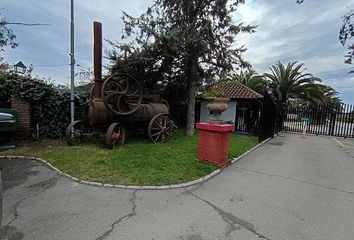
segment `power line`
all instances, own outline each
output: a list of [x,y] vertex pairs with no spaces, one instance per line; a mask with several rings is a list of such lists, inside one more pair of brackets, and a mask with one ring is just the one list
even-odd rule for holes
[[30,26],[51,26],[51,24],[41,23],[30,23],[14,22],[4,22],[5,25],[15,25]]
[[33,64],[34,67],[55,67],[64,66],[68,66],[71,64],[45,64],[41,65],[43,64],[39,65]]
[[[56,67],[65,66],[69,66],[70,64],[68,63],[66,64],[31,64],[32,66],[37,67]],[[76,66],[82,67],[81,66],[80,64],[76,64]]]

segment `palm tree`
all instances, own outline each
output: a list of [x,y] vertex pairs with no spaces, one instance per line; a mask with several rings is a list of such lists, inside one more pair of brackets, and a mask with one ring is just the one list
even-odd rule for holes
[[226,82],[237,81],[248,87],[253,90],[259,93],[263,94],[264,88],[266,85],[266,83],[262,75],[257,74],[257,72],[251,69],[245,72],[241,71],[242,72],[234,74],[228,79],[222,81]]
[[339,93],[333,88],[327,85],[318,84],[318,85],[321,89],[323,93],[324,97],[323,105],[324,104],[328,104],[337,105],[342,104],[342,101],[338,95]]
[[280,62],[279,62],[270,68],[271,73],[265,73],[264,76],[268,83],[269,87],[273,88],[275,96],[278,102],[282,104],[287,104],[289,101],[298,100],[309,102],[315,104],[320,104],[324,99],[323,89],[317,84],[322,80],[308,73],[303,72],[307,69],[303,69],[304,64],[299,64],[296,62],[289,62],[286,67]]

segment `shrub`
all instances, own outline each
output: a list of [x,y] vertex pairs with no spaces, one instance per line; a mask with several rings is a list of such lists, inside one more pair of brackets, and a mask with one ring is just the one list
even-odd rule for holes
[[[1,101],[9,102],[12,95],[29,100],[30,105],[31,129],[32,136],[36,134],[36,125],[39,124],[39,136],[42,138],[58,138],[63,136],[66,128],[70,121],[70,89],[65,86],[56,85],[38,77],[24,76],[8,72],[0,72],[0,91]],[[75,119],[81,119],[87,116],[86,107],[81,105],[87,101],[90,93],[86,92],[75,91]]]

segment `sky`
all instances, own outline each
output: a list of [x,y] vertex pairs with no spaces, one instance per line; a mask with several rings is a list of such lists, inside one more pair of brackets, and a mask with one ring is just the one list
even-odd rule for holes
[[[347,73],[354,67],[344,63],[346,48],[341,45],[338,39],[338,34],[341,24],[342,16],[354,7],[354,0],[306,0],[302,5],[296,4],[296,0],[246,0],[246,4],[241,4],[233,15],[235,23],[242,22],[259,26],[254,34],[243,34],[237,37],[236,46],[244,45],[247,49],[243,57],[250,62],[258,73],[269,72],[270,67],[280,61],[284,64],[295,61],[305,64],[306,71],[322,79],[324,84],[330,85],[336,89],[344,102],[354,104],[354,74]],[[69,33],[70,21],[70,0],[0,0],[1,6],[1,17],[10,22],[39,23],[51,24],[47,26],[39,26],[31,27],[12,25],[12,29],[16,35],[19,46],[15,49],[6,48],[0,55],[9,63],[13,64],[21,60],[26,65],[34,64],[33,74],[47,78],[51,77],[56,83],[69,85],[70,81]],[[123,24],[121,18],[123,10],[133,16],[137,16],[144,11],[152,4],[153,0],[75,0],[75,48],[76,70],[92,68],[92,21],[101,21],[103,25],[103,39],[120,40]],[[109,49],[110,45],[104,41],[104,48]],[[75,81],[80,83],[81,79],[78,76]],[[109,64],[108,60],[103,60],[105,65]]]

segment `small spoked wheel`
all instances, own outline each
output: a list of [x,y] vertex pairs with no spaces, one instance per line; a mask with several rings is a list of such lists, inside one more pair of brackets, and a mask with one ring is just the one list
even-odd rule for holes
[[126,136],[125,130],[123,126],[119,123],[112,123],[109,127],[106,134],[106,146],[110,149],[114,148],[115,146],[119,146],[124,144]]
[[168,142],[171,138],[175,136],[177,129],[177,127],[169,114],[161,113],[163,114],[159,114],[152,118],[149,124],[148,129],[148,133],[149,137],[153,143],[164,143]]
[[82,120],[71,122],[67,128],[65,136],[66,141],[68,145],[76,145],[82,143],[85,139],[85,133],[88,130],[86,126]]

